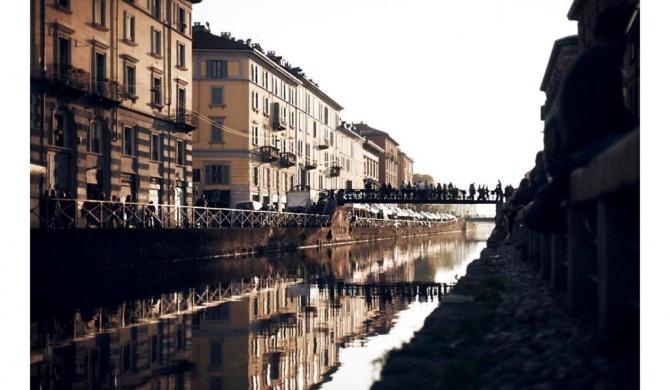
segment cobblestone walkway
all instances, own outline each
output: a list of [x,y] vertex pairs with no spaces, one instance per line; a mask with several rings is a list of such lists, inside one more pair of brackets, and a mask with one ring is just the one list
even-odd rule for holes
[[569,315],[562,296],[553,293],[532,265],[515,259],[514,245],[505,245],[501,242],[489,242],[488,246],[468,268],[467,275],[460,279],[454,292],[428,318],[422,329],[409,344],[390,354],[384,366],[381,380],[372,385],[374,389],[547,389],[639,389],[639,337],[630,345],[620,342],[606,342],[599,339],[593,327]]

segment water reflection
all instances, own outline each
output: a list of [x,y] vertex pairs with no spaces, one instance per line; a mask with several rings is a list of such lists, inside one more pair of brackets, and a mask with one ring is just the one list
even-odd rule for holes
[[[367,388],[371,382],[372,362],[390,348],[407,341],[437,304],[441,292],[435,283],[451,283],[456,272],[463,273],[468,260],[481,251],[482,243],[477,238],[456,234],[441,236],[332,247],[258,257],[218,260],[197,266],[176,266],[125,274],[52,276],[33,273],[31,283],[31,387],[47,389],[67,388],[228,389],[295,389],[341,387],[350,367],[358,366],[369,377],[347,386],[351,388]],[[380,286],[398,286],[409,282],[425,282],[426,294],[380,293]],[[343,286],[377,286],[366,294],[354,294]]]

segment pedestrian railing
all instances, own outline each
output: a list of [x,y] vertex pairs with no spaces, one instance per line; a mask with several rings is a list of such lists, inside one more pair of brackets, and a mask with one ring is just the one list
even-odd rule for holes
[[588,165],[573,172],[570,179],[569,195],[565,205],[567,212],[567,234],[550,234],[531,230],[523,223],[523,211],[517,216],[514,241],[517,245],[521,259],[532,262],[544,279],[548,280],[554,292],[565,292],[568,308],[572,314],[591,320],[597,324],[602,335],[626,335],[633,338],[639,336],[640,284],[640,156],[639,129],[592,159]]
[[30,213],[38,217],[41,228],[208,228],[231,227],[245,228],[264,227],[329,227],[332,221],[329,215],[249,210],[158,204],[93,200],[83,200],[43,197],[38,206],[32,209]]

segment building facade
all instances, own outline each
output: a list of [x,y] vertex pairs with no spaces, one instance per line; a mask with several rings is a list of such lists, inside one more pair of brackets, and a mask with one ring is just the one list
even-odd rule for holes
[[306,77],[300,68],[294,67],[273,52],[265,52],[259,44],[232,37],[230,33],[212,34],[207,24],[196,24],[194,28],[193,51],[195,110],[200,113],[200,127],[194,134],[193,154],[196,192],[205,196],[211,206],[234,207],[236,203],[252,200],[283,210],[286,202],[286,192],[299,186],[322,190],[339,188],[355,181],[353,176],[360,175],[362,180],[362,145],[338,130],[341,106],[322,91],[316,83]]
[[399,151],[399,181],[406,183],[411,182],[414,174],[413,170],[413,166],[414,160],[405,153],[403,151]]
[[541,85],[540,90],[545,93],[546,99],[545,103],[541,108],[541,120],[545,120],[551,111],[556,108],[560,87],[565,73],[571,65],[579,51],[577,36],[573,35],[556,40],[554,43]]
[[[159,204],[186,204],[191,190],[190,132],[196,128],[191,106],[191,7],[200,0],[161,0],[139,1],[105,0],[80,1],[68,0],[33,0],[31,4],[30,43],[31,47],[30,136],[30,165],[39,168],[40,174],[31,175],[31,208],[36,209],[41,194],[53,189],[60,196],[66,193],[76,199],[108,199],[113,195],[141,202],[153,201]],[[31,226],[38,226],[38,217],[31,212]]]
[[369,126],[362,122],[354,125],[357,133],[374,143],[385,151],[379,158],[379,181],[383,184],[390,185],[394,188],[399,188],[399,166],[400,168],[398,143],[387,133]]

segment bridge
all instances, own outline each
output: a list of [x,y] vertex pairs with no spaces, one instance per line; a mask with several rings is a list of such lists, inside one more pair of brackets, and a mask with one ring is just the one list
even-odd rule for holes
[[335,190],[338,205],[343,205],[347,203],[358,203],[362,204],[373,203],[416,204],[495,204],[504,200],[502,195],[480,193],[479,195],[467,195],[465,191],[460,191],[450,192],[447,190],[410,190],[388,189],[384,190],[378,189],[344,189],[342,190]]
[[465,216],[466,223],[467,222],[487,222],[494,223],[495,221],[495,217],[491,216]]
[[364,297],[369,298],[378,297],[388,299],[395,297],[402,297],[410,299],[417,297],[432,298],[440,298],[451,291],[453,284],[432,282],[359,282],[361,283],[339,281],[330,283],[320,280],[317,284],[320,289],[328,288],[331,297],[340,296]]

